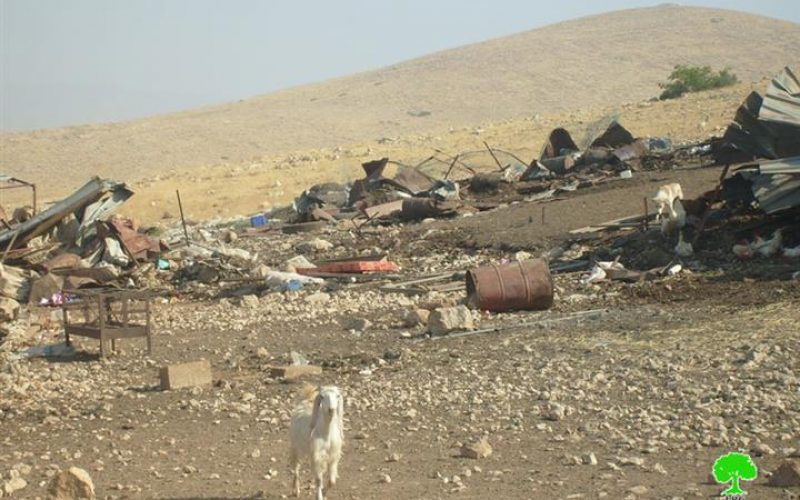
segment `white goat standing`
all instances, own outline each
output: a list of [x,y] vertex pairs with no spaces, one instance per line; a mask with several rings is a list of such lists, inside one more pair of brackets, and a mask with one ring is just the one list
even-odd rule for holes
[[672,211],[675,200],[682,200],[683,196],[682,189],[679,183],[671,183],[660,186],[656,194],[652,199],[656,205],[656,222],[660,221],[663,215],[668,214]]
[[328,472],[328,481],[324,488],[325,493],[335,485],[338,478],[338,464],[341,457],[344,439],[343,426],[343,398],[339,389],[334,386],[325,386],[321,387],[308,387],[304,390],[302,399],[294,409],[290,427],[290,443],[291,447],[289,460],[293,475],[293,492],[296,497],[300,495],[300,484],[299,477],[301,460],[307,457],[310,461],[316,484],[316,500],[324,500],[323,489],[324,473]]
[[661,222],[661,231],[665,236],[669,236],[678,231],[679,233],[686,224],[687,215],[680,200],[675,199],[669,207],[668,218],[662,219]]

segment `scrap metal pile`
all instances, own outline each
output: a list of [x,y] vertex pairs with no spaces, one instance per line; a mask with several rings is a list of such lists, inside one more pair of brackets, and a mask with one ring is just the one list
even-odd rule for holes
[[[636,138],[616,120],[611,120],[603,132],[591,139],[587,147],[581,150],[566,130],[560,127],[552,131],[539,157],[527,163],[514,154],[485,145],[485,150],[463,152],[453,157],[441,151],[414,166],[405,165],[387,158],[363,163],[365,177],[349,185],[329,183],[312,186],[296,199],[293,205],[295,214],[281,214],[308,228],[321,227],[326,223],[335,224],[342,220],[351,221],[354,226],[380,220],[398,222],[447,217],[496,208],[501,202],[541,200],[554,197],[558,193],[569,192],[611,181],[631,178],[635,171],[670,167],[675,157],[694,157],[698,159],[710,151],[707,144],[696,144],[674,149],[670,140],[661,138]],[[392,177],[386,174],[390,167],[397,171]]]
[[728,128],[723,137],[715,146],[714,157],[719,164],[728,164],[745,163],[724,185],[724,197],[731,204],[744,206],[755,205],[770,214],[800,206],[800,82],[788,67],[771,81],[764,96],[753,91],[738,110],[734,121]]
[[723,167],[719,185],[694,199],[684,199],[680,184],[663,185],[653,199],[660,209],[658,214],[636,215],[599,225],[570,231],[574,241],[597,239],[604,248],[596,252],[596,264],[584,281],[591,283],[608,279],[636,281],[678,272],[685,267],[703,270],[711,266],[723,266],[730,272],[750,276],[767,276],[783,279],[800,277],[796,262],[800,254],[800,82],[788,67],[771,81],[764,96],[754,92],[748,96],[722,138],[714,138],[702,149],[711,153],[716,167]]
[[[604,131],[593,138],[582,152],[565,129],[554,129],[539,158],[527,163],[512,153],[487,146],[485,150],[463,152],[453,157],[441,151],[412,167],[385,158],[363,164],[365,177],[348,185],[330,183],[313,186],[298,197],[290,209],[252,217],[253,228],[241,232],[209,225],[193,228],[192,236],[178,227],[158,236],[133,222],[112,214],[134,194],[125,184],[95,177],[71,195],[42,211],[36,211],[35,186],[13,178],[0,178],[11,186],[33,188],[33,206],[17,208],[11,218],[1,211],[0,249],[3,253],[1,276],[0,320],[7,322],[19,317],[20,304],[60,307],[72,291],[87,288],[116,288],[160,290],[166,294],[186,293],[217,294],[221,283],[239,283],[239,288],[291,290],[329,278],[363,279],[378,272],[385,278],[398,269],[391,261],[359,258],[317,265],[306,261],[305,268],[289,264],[277,272],[259,263],[258,254],[229,245],[240,236],[251,237],[278,229],[287,234],[300,234],[324,228],[359,233],[366,227],[454,216],[496,208],[503,202],[551,198],[560,192],[567,192],[609,181],[630,178],[633,172],[669,160],[681,152],[664,139],[637,139],[616,121],[610,121]],[[271,222],[282,218],[286,223],[277,227]]]
[[16,320],[21,303],[58,305],[64,301],[63,290],[72,290],[84,287],[116,284],[120,287],[132,267],[157,255],[166,248],[158,240],[137,232],[134,221],[111,216],[133,193],[125,184],[97,178],[93,178],[70,196],[41,211],[36,211],[35,196],[33,206],[17,208],[12,218],[3,221],[5,227],[0,233],[0,249],[2,256],[0,267],[0,281],[2,288],[0,321]]
[[[17,319],[21,304],[57,306],[69,299],[69,291],[89,287],[161,290],[165,295],[199,294],[203,297],[241,296],[270,290],[291,291],[330,280],[347,285],[368,281],[396,282],[384,290],[454,290],[454,280],[469,296],[468,304],[490,310],[549,308],[554,297],[549,273],[592,270],[585,283],[608,279],[631,281],[669,276],[689,265],[701,270],[700,253],[709,263],[715,259],[711,242],[697,244],[704,233],[721,232],[712,242],[741,258],[770,254],[790,257],[800,243],[798,208],[800,204],[800,83],[788,68],[772,81],[765,95],[751,94],[722,138],[677,147],[664,138],[637,138],[614,119],[601,122],[580,146],[565,128],[556,128],[549,135],[538,157],[527,163],[513,153],[489,147],[452,156],[440,150],[412,167],[386,158],[362,164],[366,176],[350,184],[329,183],[312,186],[296,198],[292,206],[240,220],[193,225],[191,231],[178,225],[159,234],[138,227],[134,221],[112,215],[133,193],[125,184],[94,178],[70,196],[42,211],[37,211],[34,185],[5,176],[0,181],[16,188],[33,188],[33,206],[14,209],[12,217],[0,209],[0,323]],[[508,261],[484,273],[476,267],[450,270],[445,274],[405,273],[385,255],[391,248],[383,238],[373,252],[348,254],[346,241],[357,241],[366,232],[433,218],[446,218],[494,209],[511,202],[559,199],[558,195],[612,181],[623,182],[642,170],[672,170],[677,164],[699,166],[726,165],[719,186],[694,199],[684,199],[680,185],[664,186],[654,198],[659,214],[652,214],[645,203],[645,213],[571,231],[566,238],[572,247],[546,255],[550,262],[528,266]],[[341,235],[335,260],[311,262],[308,258],[335,245],[307,235],[314,230]],[[284,263],[273,270],[246,241],[281,234],[269,264]],[[574,251],[588,241],[611,245],[589,253]],[[728,179],[728,164],[745,163]],[[505,276],[504,283],[488,283],[489,276]],[[607,239],[597,234],[615,232]]]

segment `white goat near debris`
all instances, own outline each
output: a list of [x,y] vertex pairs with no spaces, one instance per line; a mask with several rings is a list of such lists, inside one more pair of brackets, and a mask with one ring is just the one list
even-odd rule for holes
[[[293,492],[296,497],[300,495],[300,462],[305,458],[309,458],[316,483],[316,500],[324,500],[323,491],[327,491],[335,485],[338,478],[338,464],[341,458],[344,439],[343,426],[343,396],[336,386],[326,386],[318,387],[308,386],[301,392],[301,399],[294,409],[290,427],[290,455],[289,460],[293,475]],[[328,473],[328,480],[323,489],[323,479],[326,472]]]
[[656,194],[652,199],[656,205],[656,222],[660,221],[663,215],[671,213],[673,209],[675,200],[682,200],[683,196],[682,189],[679,183],[671,183],[660,186]]

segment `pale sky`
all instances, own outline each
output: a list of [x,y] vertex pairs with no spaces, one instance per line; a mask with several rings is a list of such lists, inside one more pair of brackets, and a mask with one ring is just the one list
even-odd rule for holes
[[[441,50],[540,27],[555,22],[618,9],[655,5],[663,2],[636,0],[559,1],[515,0],[29,0],[0,0],[0,130],[9,131],[124,120],[246,98],[276,90],[373,69]],[[681,2],[685,4],[734,9],[800,23],[798,0],[706,0]]]

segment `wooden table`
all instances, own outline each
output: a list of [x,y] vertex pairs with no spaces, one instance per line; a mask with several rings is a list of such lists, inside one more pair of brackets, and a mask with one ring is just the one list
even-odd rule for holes
[[[72,300],[62,305],[63,321],[67,345],[71,345],[71,336],[81,336],[100,340],[101,358],[107,355],[108,341],[111,341],[111,349],[116,351],[116,339],[146,338],[148,354],[152,353],[151,304],[151,294],[143,291],[125,291],[101,289],[67,291],[63,293]],[[75,314],[83,311],[83,322],[75,322]]]

